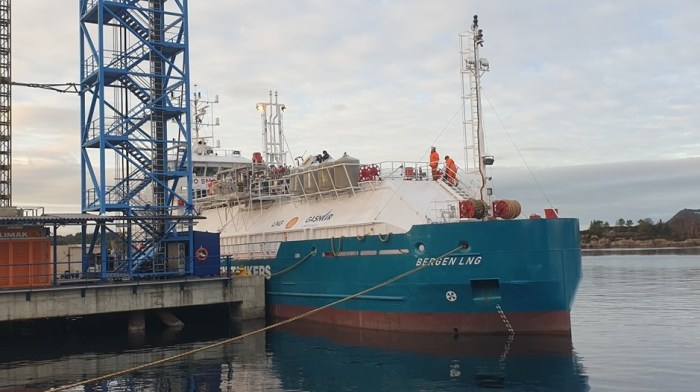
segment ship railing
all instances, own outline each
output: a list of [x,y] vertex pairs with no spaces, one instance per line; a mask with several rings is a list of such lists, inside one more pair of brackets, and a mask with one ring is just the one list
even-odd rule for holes
[[[272,201],[281,203],[297,201],[303,199],[312,199],[336,198],[341,194],[354,193],[363,189],[358,183],[358,175],[357,170],[353,170],[353,166],[346,163],[331,163],[323,166],[315,165],[293,169],[271,166],[256,176],[251,184],[250,191],[251,201]],[[271,204],[260,203],[264,207]]]
[[44,215],[44,207],[34,207],[25,206],[18,208],[18,209],[17,213],[24,217],[38,217]]
[[252,164],[246,173],[237,173],[240,169],[230,169],[219,172],[217,182],[209,195],[196,201],[203,210],[230,203],[235,200],[246,203],[252,206],[264,208],[275,203],[293,202],[302,199],[313,199],[336,198],[343,194],[354,195],[358,192],[371,191],[380,186],[382,181],[389,179],[400,179],[410,181],[420,181],[433,180],[428,162],[412,161],[387,161],[374,164],[350,165],[344,162],[326,165],[313,165],[309,167],[292,169],[281,167],[270,167],[264,164]]
[[[360,181],[373,181],[385,179],[400,179],[412,181],[421,181],[432,180],[432,171],[428,162],[416,161],[384,161],[373,165],[365,165],[360,169]],[[366,170],[363,172],[362,168],[372,168],[373,167],[378,168],[377,178],[372,178],[373,170]]]
[[476,176],[472,175],[458,175],[455,182],[443,177],[439,179],[438,183],[454,197],[459,200],[465,200],[473,198],[479,198],[480,190],[480,182]]
[[265,259],[276,258],[281,241],[275,240],[277,241],[271,241],[253,242],[237,244],[223,245],[221,246],[222,250],[222,259],[228,257],[233,260]]
[[458,222],[460,219],[459,200],[447,200],[443,201],[432,201],[427,216],[431,223],[439,223]]

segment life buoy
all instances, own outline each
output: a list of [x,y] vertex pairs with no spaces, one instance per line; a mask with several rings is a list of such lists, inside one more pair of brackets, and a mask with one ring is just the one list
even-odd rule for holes
[[202,246],[201,246],[195,251],[195,255],[196,261],[201,263],[206,262],[209,255],[209,253],[207,249]]

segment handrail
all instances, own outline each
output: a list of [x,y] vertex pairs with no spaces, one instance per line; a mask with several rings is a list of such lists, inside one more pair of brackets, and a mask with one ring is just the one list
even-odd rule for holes
[[[336,197],[343,193],[354,193],[377,189],[376,185],[386,180],[395,179],[418,181],[431,180],[429,163],[418,161],[384,161],[373,164],[357,164],[360,173],[350,172],[347,167],[356,165],[343,162],[330,164],[325,166],[315,165],[303,167],[297,172],[288,168],[271,168],[264,164],[254,163],[246,167],[240,167],[224,170],[218,173],[213,193],[198,199],[197,203],[201,209],[208,209],[231,203],[236,204],[244,201],[250,205],[254,202],[264,208],[272,203],[290,202],[298,199]],[[319,186],[320,175],[327,176],[332,172],[337,174],[338,167],[344,167],[342,179],[330,177],[330,186]],[[339,184],[348,184],[350,186],[340,186]],[[295,190],[295,186],[301,187]],[[365,169],[369,169],[365,174]]]

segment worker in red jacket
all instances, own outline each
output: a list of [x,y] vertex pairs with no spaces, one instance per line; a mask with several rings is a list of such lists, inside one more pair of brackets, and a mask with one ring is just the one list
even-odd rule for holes
[[429,161],[429,165],[432,171],[432,174],[433,180],[437,180],[439,177],[438,164],[439,166],[440,157],[437,151],[436,152],[436,147],[432,146],[431,149],[430,157]]
[[453,159],[446,155],[445,158],[445,169],[446,173],[445,173],[448,181],[451,185],[455,185],[457,184],[456,175],[457,171],[457,167]]

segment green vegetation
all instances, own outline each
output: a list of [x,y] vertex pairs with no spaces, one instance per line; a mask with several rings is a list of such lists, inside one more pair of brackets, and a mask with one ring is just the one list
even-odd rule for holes
[[81,233],[74,233],[76,234],[62,235],[58,235],[57,240],[58,245],[77,244],[81,244],[82,242],[81,237]]
[[671,247],[700,246],[700,238],[698,225],[694,220],[697,215],[693,210],[683,210],[667,222],[659,221],[655,223],[650,218],[638,219],[636,226],[631,219],[620,218],[615,222],[615,226],[600,220],[593,220],[588,229],[581,231],[581,238],[582,248],[625,248],[648,247]]
[[611,226],[608,222],[604,222],[599,220],[594,220],[591,222],[588,230],[581,232],[588,235],[593,236],[623,237],[639,239],[652,239],[656,238],[675,239],[686,239],[674,232],[669,224],[660,220],[655,224],[650,218],[638,219],[636,227],[631,220],[620,219],[616,222],[616,226]]

